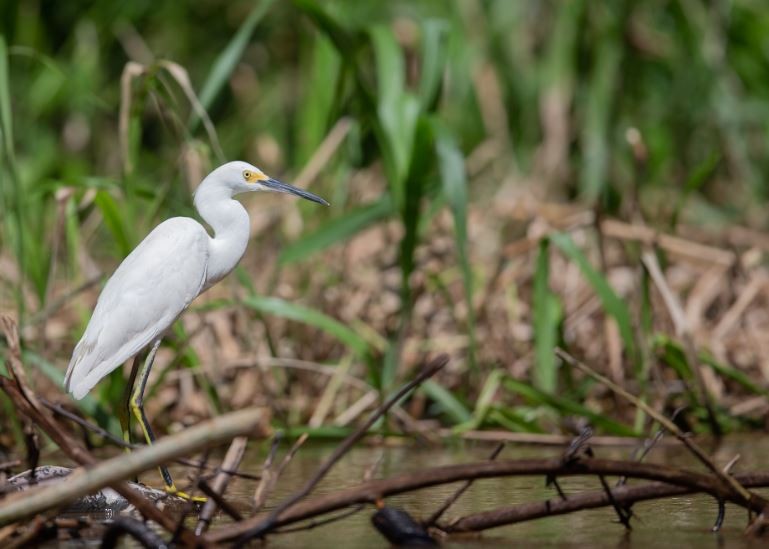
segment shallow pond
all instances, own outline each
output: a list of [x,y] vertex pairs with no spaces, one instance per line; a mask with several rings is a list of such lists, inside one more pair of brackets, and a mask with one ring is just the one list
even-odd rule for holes
[[[482,535],[450,542],[449,547],[527,546],[544,545],[563,547],[673,547],[686,546],[709,547],[758,547],[743,536],[746,514],[742,509],[728,505],[726,519],[720,533],[709,532],[717,513],[717,505],[709,496],[685,496],[636,504],[632,532],[628,533],[618,523],[611,507],[537,520],[486,531]],[[375,477],[382,477],[439,465],[461,463],[487,458],[492,448],[489,444],[472,443],[436,448],[359,446],[339,462],[316,490],[315,495],[360,482],[366,469],[381,458]],[[339,522],[307,531],[271,536],[269,545],[273,547],[322,547],[349,548],[390,546],[369,523],[373,508],[369,506],[362,511]],[[552,488],[546,488],[542,477],[478,480],[443,517],[450,518],[506,505],[550,498],[556,494]],[[742,455],[735,471],[743,471],[769,468],[769,436],[757,435],[731,438],[717,448],[707,448],[721,466],[737,455]],[[270,500],[273,504],[291,493],[314,473],[321,460],[333,450],[333,445],[308,445],[300,450],[282,476]],[[388,498],[386,504],[408,510],[416,519],[427,516],[456,490],[457,484],[436,487]],[[651,452],[648,461],[699,468],[687,451],[671,440]],[[507,459],[560,456],[563,449],[552,447],[509,445],[499,457]],[[247,513],[254,488],[254,482],[233,480],[226,495]],[[600,489],[597,479],[573,477],[559,480],[566,492]],[[258,474],[267,446],[251,448],[240,470]],[[599,457],[627,458],[632,450],[628,448],[598,448],[594,449]],[[148,483],[157,484],[156,474],[148,473],[141,479]]]

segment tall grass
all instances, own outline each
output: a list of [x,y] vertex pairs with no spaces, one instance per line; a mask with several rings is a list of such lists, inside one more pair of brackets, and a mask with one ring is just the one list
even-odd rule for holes
[[[604,315],[616,324],[629,370],[640,392],[648,390],[648,333],[636,329],[633,311],[583,250],[565,233],[541,240],[532,290],[535,364],[523,382],[478,359],[477,277],[487,267],[473,262],[469,207],[476,198],[493,196],[502,181],[536,181],[546,195],[579,200],[603,215],[638,216],[671,228],[694,217],[700,224],[748,221],[763,229],[768,161],[769,67],[764,60],[769,11],[755,1],[716,2],[512,2],[507,0],[355,2],[317,0],[200,2],[188,9],[168,0],[118,6],[102,1],[81,12],[72,5],[43,10],[33,1],[4,6],[0,47],[0,138],[2,142],[0,205],[2,254],[15,262],[17,273],[3,274],[2,307],[16,310],[20,320],[47,307],[52,283],[76,285],[89,277],[81,251],[113,266],[162,217],[192,214],[187,174],[225,158],[251,158],[270,172],[298,175],[340,119],[349,124],[342,145],[331,155],[314,185],[335,204],[328,212],[308,212],[300,235],[283,242],[275,276],[317,264],[318,258],[374,226],[398,226],[399,322],[387,326],[382,349],[358,325],[346,325],[316,304],[259,295],[249,287],[243,306],[260,318],[281,317],[323,330],[368,366],[368,381],[384,393],[398,381],[414,315],[418,253],[440,213],[448,211],[463,308],[451,303],[468,341],[457,370],[474,382],[450,392],[431,382],[422,390],[442,417],[465,428],[492,425],[532,431],[544,430],[540,410],[598,418],[583,404],[590,386],[576,386],[551,353],[562,342],[563,299],[551,289],[551,255],[560,254],[574,264],[598,297]],[[383,175],[375,193],[348,184],[350,173],[368,169]],[[683,379],[689,375],[673,340],[654,346]],[[723,364],[705,360],[715,372],[759,395],[762,390]],[[482,150],[494,150],[492,168],[469,176],[467,159]],[[625,139],[630,128],[644,139],[642,160]],[[603,417],[600,424],[607,432],[628,433],[633,429]],[[89,312],[81,309],[71,337],[81,330]],[[124,74],[128,60],[142,68]],[[105,388],[104,404],[117,388]]]

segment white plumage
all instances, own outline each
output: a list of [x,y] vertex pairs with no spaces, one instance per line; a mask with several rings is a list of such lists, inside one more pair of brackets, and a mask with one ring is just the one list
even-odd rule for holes
[[83,398],[97,382],[159,337],[200,292],[205,282],[209,251],[209,236],[200,224],[191,219],[178,217],[167,220],[158,226],[125,258],[104,287],[84,335],[75,348],[65,378],[65,387],[77,399]]
[[77,399],[83,398],[98,381],[153,342],[159,341],[162,335],[199,294],[228,274],[238,263],[245,251],[249,236],[249,217],[244,207],[232,197],[242,192],[261,191],[288,192],[319,203],[328,204],[320,197],[270,178],[251,164],[237,161],[228,163],[214,170],[201,184],[195,194],[195,205],[202,218],[215,232],[212,238],[201,224],[190,218],[172,218],[160,224],[125,258],[105,286],[82,338],[75,348],[65,376],[65,388]]

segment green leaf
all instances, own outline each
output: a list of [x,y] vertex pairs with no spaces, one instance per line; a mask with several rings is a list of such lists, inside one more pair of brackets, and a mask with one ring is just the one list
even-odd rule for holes
[[98,191],[94,199],[95,203],[100,210],[106,225],[113,237],[119,249],[121,256],[124,257],[131,253],[133,246],[132,238],[129,234],[128,226],[115,199],[107,191]]
[[427,380],[422,384],[421,389],[425,394],[439,405],[447,415],[453,419],[457,423],[465,423],[470,421],[472,417],[471,414],[463,404],[449,391],[439,384],[432,380]]
[[402,51],[395,39],[390,28],[383,25],[377,25],[371,29],[370,33],[375,55],[378,90],[378,100],[377,115],[382,135],[379,136],[387,177],[398,209],[403,209],[406,198],[406,181],[409,174],[418,119],[420,112],[420,104],[418,99],[404,89],[405,70]]
[[455,432],[460,432],[475,429],[481,426],[492,408],[495,396],[505,375],[504,371],[500,369],[494,369],[487,377],[480,391],[470,420],[469,421],[455,427]]
[[423,110],[428,110],[436,101],[446,61],[448,27],[445,21],[433,19],[426,21],[422,26],[422,62],[418,93]]
[[581,193],[586,200],[593,201],[600,197],[606,187],[612,141],[610,137],[611,116],[614,111],[614,104],[621,95],[617,93],[616,87],[624,51],[622,29],[620,22],[625,18],[619,12],[625,8],[611,4],[601,5],[594,4],[596,26],[600,27],[598,37],[593,47],[593,56],[592,69],[586,80],[587,84],[584,101],[584,117],[580,142],[582,147],[582,163],[580,177]]
[[385,25],[376,25],[370,31],[371,38],[376,58],[376,70],[378,94],[381,103],[392,104],[404,93],[404,87],[405,71],[403,53],[394,36],[390,27]]
[[10,91],[10,82],[8,60],[8,51],[6,42],[4,36],[0,35],[0,136],[6,158],[11,169],[15,164],[15,152],[14,148],[12,118]]
[[563,233],[555,233],[550,236],[552,243],[559,247],[563,253],[578,265],[582,273],[599,298],[606,313],[612,317],[616,322],[627,353],[631,358],[636,368],[636,373],[640,375],[640,360],[637,355],[631,320],[630,312],[625,302],[614,292],[606,278],[593,267],[583,253],[568,235]]
[[284,248],[278,258],[281,265],[303,260],[316,253],[329,247],[347,240],[359,232],[369,227],[377,222],[390,216],[393,212],[392,200],[386,195],[375,202],[357,208],[329,221],[310,234],[301,236],[297,241]]
[[257,296],[249,296],[244,299],[245,305],[260,312],[277,316],[306,324],[320,329],[333,336],[362,358],[367,358],[371,352],[367,341],[357,333],[340,322],[321,312],[277,298]]
[[310,59],[304,69],[309,73],[308,80],[300,105],[295,127],[298,138],[296,160],[297,166],[307,163],[327,134],[332,117],[337,118],[338,102],[343,100],[339,87],[343,79],[341,57],[328,37],[319,34],[308,44],[311,49]]
[[527,384],[508,377],[504,380],[503,384],[506,389],[523,397],[531,403],[547,406],[562,415],[577,415],[587,418],[592,425],[608,433],[624,436],[639,436],[637,432],[632,428],[593,411],[579,403],[568,398],[549,394]]
[[540,247],[534,279],[533,302],[533,317],[536,361],[534,371],[534,383],[540,389],[548,393],[555,393],[557,386],[557,364],[554,352],[557,342],[562,313],[562,309],[558,299],[549,288],[549,239],[543,239],[540,243]]
[[745,389],[757,395],[769,397],[769,391],[753,381],[747,374],[733,367],[718,361],[709,354],[702,352],[699,358],[719,375],[724,378],[728,379],[740,385]]
[[473,303],[473,274],[468,251],[467,218],[468,197],[464,158],[457,144],[449,132],[438,120],[434,118],[432,127],[435,138],[443,193],[446,198],[453,217],[456,247],[463,278],[464,291],[467,308],[467,330],[470,338],[469,357],[471,367],[475,367],[475,351],[476,347],[475,332],[475,323]]
[[[260,0],[258,4],[253,8],[225,48],[216,59],[199,94],[200,103],[205,110],[209,108],[226,83],[243,54],[257,26],[275,0]],[[195,129],[201,120],[193,111],[188,124],[190,131]]]

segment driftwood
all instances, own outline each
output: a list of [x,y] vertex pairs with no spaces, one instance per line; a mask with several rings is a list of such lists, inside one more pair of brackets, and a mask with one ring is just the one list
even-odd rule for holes
[[247,409],[228,414],[202,423],[174,435],[166,437],[154,444],[101,462],[90,467],[78,469],[68,477],[66,481],[39,487],[7,498],[0,505],[0,525],[27,518],[45,510],[53,508],[115,483],[123,479],[130,478],[141,472],[154,468],[177,456],[188,455],[204,448],[230,440],[234,437],[253,432],[263,418],[261,409]]
[[[96,491],[92,491],[80,497],[72,499],[63,504],[62,512],[66,514],[105,514],[107,518],[130,508],[130,504],[127,500],[114,490],[106,486]],[[59,485],[65,482],[75,470],[65,467],[45,465],[32,470],[28,470],[9,478],[3,487],[2,494],[19,493],[30,490]],[[155,502],[162,500],[173,502],[179,498],[169,498],[166,492],[129,481],[129,485],[143,496]],[[18,498],[23,499],[27,494],[19,494]]]
[[[717,479],[707,474],[655,464],[640,463],[631,461],[590,458],[567,462],[560,458],[495,461],[486,461],[438,467],[366,482],[298,503],[280,514],[275,520],[275,527],[283,526],[342,509],[357,503],[374,503],[383,498],[433,486],[471,479],[495,478],[511,476],[618,476],[655,481],[682,488],[685,493],[697,492],[710,494],[717,498],[732,502],[758,513],[764,509],[759,505],[752,505],[737,496]],[[249,525],[238,523],[209,534],[209,540],[216,543],[238,538]],[[769,471],[746,476],[753,486],[769,486]],[[659,497],[667,497],[663,491]]]

